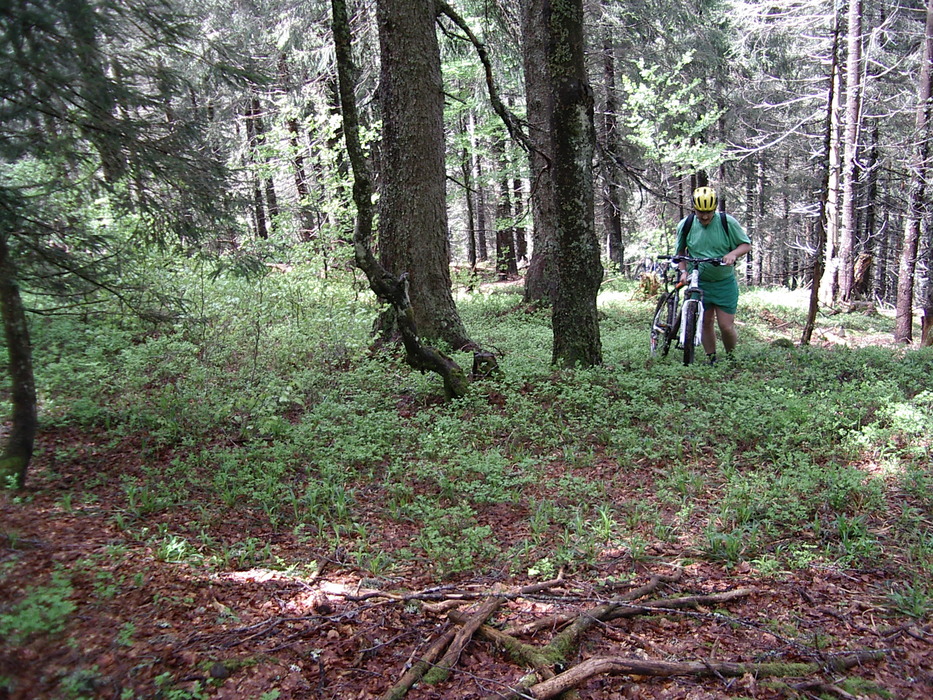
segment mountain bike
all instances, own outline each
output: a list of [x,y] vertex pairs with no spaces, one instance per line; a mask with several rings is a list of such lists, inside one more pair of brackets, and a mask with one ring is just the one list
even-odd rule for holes
[[[664,289],[655,309],[650,330],[650,350],[652,355],[660,354],[666,356],[673,341],[677,339],[677,347],[683,349],[683,361],[685,366],[691,364],[695,358],[695,349],[702,341],[703,291],[699,286],[699,268],[702,263],[717,265],[723,264],[721,258],[694,258],[687,256],[658,256],[658,260],[665,261],[661,273]],[[679,262],[686,262],[690,267],[686,285],[676,283],[671,289],[671,278],[679,275]],[[685,285],[684,298],[682,305],[680,299],[680,291]]]

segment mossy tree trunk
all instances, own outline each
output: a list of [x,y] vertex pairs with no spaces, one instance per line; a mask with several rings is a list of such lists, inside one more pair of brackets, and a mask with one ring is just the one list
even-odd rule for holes
[[587,78],[584,59],[583,0],[547,0],[544,17],[548,27],[548,65],[550,84],[549,132],[554,156],[552,166],[557,222],[557,267],[559,284],[552,314],[553,336],[553,363],[566,366],[593,366],[602,362],[596,299],[603,275],[599,242],[595,231],[593,165],[595,147],[594,100]]
[[25,311],[14,272],[5,235],[0,234],[0,305],[9,360],[9,373],[11,381],[12,411],[12,425],[0,461],[0,486],[6,485],[7,479],[12,477],[19,488],[24,487],[27,469],[32,456],[37,428],[37,404],[30,339]]

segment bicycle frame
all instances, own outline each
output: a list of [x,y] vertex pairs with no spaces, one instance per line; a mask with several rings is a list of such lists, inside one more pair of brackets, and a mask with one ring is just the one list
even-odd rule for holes
[[[721,258],[696,258],[674,255],[676,256],[658,256],[658,260],[668,260],[668,267],[663,270],[664,291],[652,322],[652,354],[656,353],[657,338],[663,336],[663,351],[665,355],[671,341],[676,338],[678,348],[684,350],[684,364],[688,365],[694,361],[695,347],[702,344],[704,302],[704,294],[699,284],[700,272],[700,264],[707,263],[718,265],[722,264]],[[671,270],[678,270],[681,261],[689,265],[688,278],[685,285],[676,284],[673,290],[669,290],[669,274]],[[666,306],[667,310],[666,320],[660,322],[659,317],[662,311],[662,306]],[[680,304],[680,289],[684,287],[684,299]]]
[[652,355],[660,354],[667,355],[671,344],[677,337],[680,324],[680,285],[671,285],[673,274],[678,269],[670,260],[670,256],[659,256],[661,268],[657,271],[663,284],[663,290],[659,297],[657,306],[652,320],[650,349]]
[[[691,306],[696,306],[696,319],[702,319],[704,311],[703,300],[704,294],[699,285],[699,263],[694,263],[688,276],[688,280],[684,294],[684,300],[680,312],[680,318],[679,347],[683,348],[687,346],[689,339],[686,338],[687,326],[686,319]],[[702,338],[702,323],[695,323],[695,330],[692,342],[693,346],[701,345]],[[672,264],[677,264],[681,260],[676,257],[672,259]]]

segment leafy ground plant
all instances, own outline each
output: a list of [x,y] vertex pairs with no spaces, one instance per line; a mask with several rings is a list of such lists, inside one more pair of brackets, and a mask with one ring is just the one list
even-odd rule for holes
[[[564,576],[577,608],[680,572],[680,583],[668,583],[670,596],[749,588],[757,591],[726,617],[664,613],[638,629],[638,639],[674,658],[775,658],[794,662],[858,647],[898,649],[896,655],[853,672],[851,688],[883,689],[899,697],[933,685],[918,673],[929,653],[931,545],[929,444],[933,404],[923,386],[933,361],[929,350],[866,346],[892,323],[884,314],[848,334],[852,347],[821,343],[807,349],[772,346],[777,335],[793,340],[803,317],[796,296],[750,291],[736,362],[685,368],[675,359],[649,361],[645,328],[652,304],[618,279],[601,299],[605,366],[585,371],[550,367],[548,313],[527,309],[515,287],[489,283],[457,300],[472,335],[501,352],[502,377],[475,381],[469,397],[448,403],[434,378],[411,372],[388,348],[368,348],[373,308],[339,275],[326,285],[300,270],[262,282],[230,278],[211,288],[192,273],[192,313],[156,327],[96,319],[90,325],[45,321],[36,328],[36,347],[54,361],[37,364],[46,413],[29,491],[0,495],[0,573],[6,598],[0,599],[0,684],[15,698],[53,698],[86,691],[113,697],[205,697],[219,690],[251,697],[377,697],[448,620],[427,608],[446,594],[479,597]],[[411,697],[467,698],[516,679],[499,675],[504,659],[494,646],[474,641],[447,682]],[[717,696],[763,692],[713,679],[619,680],[635,693]],[[510,597],[498,628],[541,620],[559,603],[545,596]],[[605,623],[587,651],[614,654],[631,631],[624,619]],[[579,689],[582,698],[606,697],[595,681]],[[431,592],[424,601],[410,599],[414,589]]]

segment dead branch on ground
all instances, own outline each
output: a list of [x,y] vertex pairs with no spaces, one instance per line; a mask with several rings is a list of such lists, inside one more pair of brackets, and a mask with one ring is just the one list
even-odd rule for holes
[[868,651],[831,659],[826,665],[816,662],[794,663],[738,663],[701,661],[687,662],[670,662],[621,657],[597,657],[589,659],[554,677],[532,686],[527,690],[526,695],[539,700],[555,697],[594,676],[603,674],[665,677],[677,675],[739,677],[749,674],[755,678],[768,676],[787,677],[800,677],[818,673],[827,667],[836,672],[847,670],[866,661],[884,658],[884,652]]

